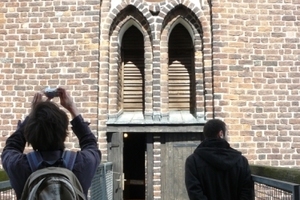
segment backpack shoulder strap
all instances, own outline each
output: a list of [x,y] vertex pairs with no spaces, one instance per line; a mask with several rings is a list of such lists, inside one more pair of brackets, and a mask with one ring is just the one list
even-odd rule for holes
[[62,157],[64,161],[65,167],[70,170],[72,171],[72,169],[73,169],[77,154],[76,152],[70,151],[64,151]]
[[[36,171],[43,161],[43,159],[39,151],[35,151],[27,154],[27,159],[29,163],[30,167],[32,171],[32,172]],[[64,151],[62,156],[65,168],[66,168],[72,171],[74,164],[76,159],[77,153],[72,151]]]
[[31,152],[27,154],[27,159],[29,163],[30,167],[32,171],[33,172],[37,170],[39,165],[43,162],[43,159],[40,153],[41,152],[35,151]]

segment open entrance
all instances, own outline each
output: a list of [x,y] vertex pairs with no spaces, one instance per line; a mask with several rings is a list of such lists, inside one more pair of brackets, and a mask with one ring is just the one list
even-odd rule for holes
[[124,133],[123,136],[124,147],[123,152],[123,166],[125,177],[125,186],[124,190],[123,195],[124,200],[145,200],[145,172],[146,138],[146,134],[138,133]]

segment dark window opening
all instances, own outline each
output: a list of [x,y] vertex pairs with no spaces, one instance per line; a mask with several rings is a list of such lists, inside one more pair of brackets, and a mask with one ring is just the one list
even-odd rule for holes
[[144,86],[145,81],[144,78],[144,41],[142,33],[134,26],[131,26],[124,34],[122,41],[122,60],[121,73],[119,73],[121,81],[119,79],[120,85],[120,93],[118,101],[123,103],[120,107],[125,111],[144,111],[144,101],[145,97]]
[[189,33],[186,29],[182,24],[178,24],[172,31],[169,40],[169,63],[168,74],[169,80],[168,84],[169,92],[169,110],[176,110],[183,111],[188,110],[192,113],[194,113],[195,107],[195,81],[194,58],[194,49],[192,40]]

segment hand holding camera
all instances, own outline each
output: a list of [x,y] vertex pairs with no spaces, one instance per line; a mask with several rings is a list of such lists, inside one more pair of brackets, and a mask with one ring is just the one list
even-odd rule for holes
[[50,99],[54,98],[55,97],[59,97],[59,93],[57,89],[58,88],[53,88],[47,87],[49,88],[44,89],[44,93],[47,98]]
[[65,89],[60,87],[56,88],[52,88],[48,87],[49,88],[44,89],[44,91],[43,91],[46,97],[50,100],[55,97],[59,97],[61,105],[69,111],[73,117],[75,117],[80,114],[74,102],[73,101],[72,97],[67,93]]
[[33,96],[32,105],[30,106],[34,107],[37,103],[44,101],[43,98],[43,93],[47,98],[46,102],[47,101],[51,101],[50,100],[55,97],[59,97],[59,95],[58,88],[53,88],[47,87],[49,88],[45,88],[42,92],[39,92],[35,93],[34,98]]

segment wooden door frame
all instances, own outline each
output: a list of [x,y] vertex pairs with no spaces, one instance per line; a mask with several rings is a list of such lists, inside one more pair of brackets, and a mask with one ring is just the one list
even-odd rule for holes
[[119,200],[123,199],[122,181],[123,169],[123,133],[117,132],[108,132],[107,135],[107,157],[108,161],[113,163],[113,199],[119,199]]
[[[113,163],[113,199],[117,199],[119,200],[123,199],[123,191],[120,185],[122,183],[118,181],[117,181],[123,173],[124,172],[123,165],[123,149],[124,145],[123,138],[123,132],[108,132],[107,135],[107,141],[108,147],[107,149],[108,155],[107,157],[108,161]],[[145,134],[146,138],[147,158],[146,175],[145,179],[147,180],[145,187],[145,200],[153,200],[153,169],[154,165],[153,152],[153,134],[151,133],[142,133],[140,134]]]
[[153,176],[154,160],[153,155],[154,157],[153,148],[153,135],[155,134],[150,133],[146,133],[146,137],[147,159],[147,181],[146,188],[145,188],[147,192],[146,193],[145,199],[148,200],[153,200]]

